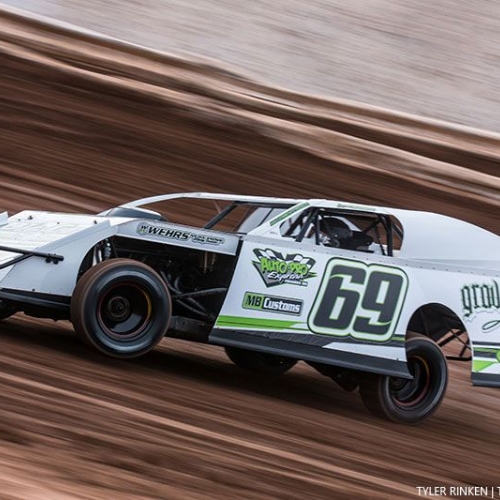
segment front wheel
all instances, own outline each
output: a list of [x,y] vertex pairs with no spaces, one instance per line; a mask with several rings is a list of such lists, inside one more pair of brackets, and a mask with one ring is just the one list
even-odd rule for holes
[[436,411],[443,399],[446,390],[448,375],[446,359],[438,345],[430,339],[422,335],[411,333],[408,337],[406,344],[407,362],[409,371],[413,375],[413,379],[402,379],[385,375],[367,374],[363,377],[360,383],[360,395],[367,409],[374,415],[388,419],[398,423],[413,424],[418,424]]
[[87,271],[77,283],[71,301],[71,320],[77,335],[87,343],[101,352],[117,358],[130,358],[142,355],[154,348],[164,336],[168,328],[171,314],[171,304],[169,292],[161,277],[149,266],[130,259],[111,259],[98,264]]
[[292,368],[297,362],[297,360],[281,356],[233,347],[226,347],[225,350],[230,360],[237,366],[246,370],[271,375],[279,375],[283,374]]

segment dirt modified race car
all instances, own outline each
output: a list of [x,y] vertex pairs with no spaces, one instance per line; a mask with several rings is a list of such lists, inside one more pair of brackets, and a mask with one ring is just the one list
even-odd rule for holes
[[[95,349],[113,357],[128,358],[147,354],[164,336],[223,345],[230,359],[240,367],[272,375],[284,373],[302,360],[347,390],[358,389],[367,408],[376,415],[403,423],[416,424],[432,414],[442,401],[447,385],[447,360],[471,360],[473,385],[500,386],[500,237],[470,224],[436,214],[331,201],[189,193],[164,195],[133,201],[97,215],[85,215],[24,211],[8,218],[7,212],[0,215],[0,319],[5,319],[18,311],[33,316],[71,321],[78,336]],[[183,202],[183,217],[206,216],[204,224],[194,226],[174,222],[179,213],[175,205]],[[156,211],[143,207],[156,204]]]

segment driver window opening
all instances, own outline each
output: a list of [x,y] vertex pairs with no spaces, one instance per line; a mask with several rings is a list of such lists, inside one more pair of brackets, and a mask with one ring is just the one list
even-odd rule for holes
[[285,238],[289,238],[299,242],[332,248],[344,249],[391,256],[395,256],[401,247],[403,232],[399,223],[396,218],[381,214],[311,208],[285,221],[280,227],[281,235]]

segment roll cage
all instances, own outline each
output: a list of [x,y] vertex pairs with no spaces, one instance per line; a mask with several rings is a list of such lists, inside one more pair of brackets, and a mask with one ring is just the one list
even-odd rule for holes
[[[217,194],[201,192],[193,193],[180,193],[154,196],[133,201],[119,206],[120,210],[137,210],[160,216],[164,215],[141,207],[176,200],[205,200],[213,202],[217,214],[209,216],[208,220],[198,227],[206,229],[213,229],[225,222],[231,224],[230,230],[226,227],[224,231],[233,232],[244,234],[252,230],[277,216],[284,211],[304,202],[304,200],[288,198],[278,198],[254,196],[239,196],[224,194]],[[225,206],[221,207],[218,202],[228,202]],[[99,215],[108,215],[108,211]]]
[[[254,196],[240,196],[199,192],[159,195],[141,199],[121,205],[121,209],[142,209],[141,207],[167,201],[184,199],[213,201],[217,212],[208,219],[201,227],[205,229],[221,229],[217,226],[231,224],[230,228],[225,227],[221,230],[243,234],[248,233],[289,238],[297,242],[309,241],[317,245],[322,244],[321,225],[322,219],[336,217],[343,221],[352,232],[353,241],[348,248],[392,256],[401,246],[403,231],[400,222],[382,209],[359,205],[359,211],[353,204],[348,208],[341,207],[342,202],[332,203],[325,200],[311,200]],[[228,202],[221,208],[218,202]],[[279,226],[279,233],[274,229]]]
[[[394,218],[386,214],[362,212],[351,210],[340,210],[318,206],[307,209],[283,222],[280,228],[282,238],[290,238],[297,242],[309,241],[316,245],[330,246],[373,253],[374,252],[389,256],[394,256],[395,251],[399,250],[403,237],[403,230]],[[339,229],[334,242],[331,234],[325,234],[327,222],[331,224],[332,220]]]

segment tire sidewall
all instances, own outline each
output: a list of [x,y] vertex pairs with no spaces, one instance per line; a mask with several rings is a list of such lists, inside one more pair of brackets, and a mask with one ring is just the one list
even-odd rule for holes
[[[89,280],[83,283],[83,287],[78,296],[82,301],[74,306],[79,308],[79,325],[74,326],[84,331],[85,340],[100,351],[111,356],[126,358],[139,356],[151,350],[163,337],[168,328],[171,312],[171,307],[169,293],[161,279],[154,270],[140,263],[123,263],[107,261],[108,265],[101,269],[95,269]],[[138,336],[121,340],[108,336],[101,323],[99,309],[103,297],[114,287],[121,284],[128,284],[136,286],[147,293],[151,303],[151,316]]]
[[401,406],[395,399],[391,390],[391,377],[385,376],[380,377],[378,389],[384,402],[384,412],[389,419],[402,423],[415,424],[427,418],[436,411],[443,399],[447,385],[448,373],[446,359],[437,345],[429,339],[420,337],[408,338],[407,345],[407,359],[410,363],[412,357],[419,357],[424,359],[428,366],[430,375],[429,387],[421,401],[414,405],[406,407]]

